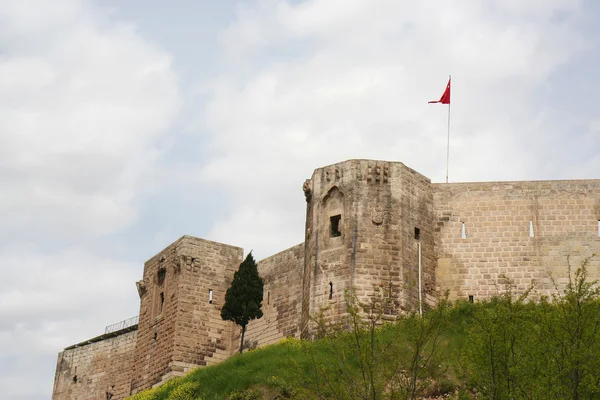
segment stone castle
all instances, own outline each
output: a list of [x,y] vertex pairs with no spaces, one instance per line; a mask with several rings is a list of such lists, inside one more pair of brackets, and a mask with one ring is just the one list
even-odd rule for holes
[[[533,281],[539,294],[550,294],[554,289],[549,272],[560,285],[567,277],[567,254],[572,262],[600,251],[600,180],[539,181],[468,183],[436,183],[400,162],[351,160],[317,169],[303,186],[306,203],[305,242],[259,261],[259,272],[265,281],[262,318],[249,323],[245,345],[251,347],[272,344],[286,337],[309,337],[311,329],[308,316],[327,306],[326,317],[333,320],[344,312],[343,290],[353,287],[363,300],[377,286],[391,289],[395,302],[395,313],[419,307],[422,302],[433,302],[436,291],[449,291],[451,299],[482,300],[497,292],[496,283],[501,275],[511,278],[518,290],[525,290]],[[198,367],[216,364],[237,352],[241,330],[231,322],[221,320],[220,313],[226,291],[243,257],[243,249],[184,235],[146,262],[142,280],[136,283],[140,301],[139,321],[124,322],[100,336],[67,348],[58,355],[52,400],[75,399],[121,399]],[[600,279],[600,263],[594,259],[589,267],[591,277]]]

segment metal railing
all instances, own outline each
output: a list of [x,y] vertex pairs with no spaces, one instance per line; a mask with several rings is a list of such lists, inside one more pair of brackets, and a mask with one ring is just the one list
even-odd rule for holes
[[105,330],[105,334],[111,333],[114,332],[131,327],[138,324],[139,322],[139,316],[135,316],[135,317],[130,318],[111,325],[106,326]]

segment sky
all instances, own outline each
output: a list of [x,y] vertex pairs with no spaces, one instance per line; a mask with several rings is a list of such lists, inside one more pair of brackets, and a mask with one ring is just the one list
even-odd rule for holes
[[475,181],[600,178],[600,78],[600,3],[590,0],[417,1],[389,0],[179,0],[0,0],[0,276],[0,394],[8,400],[47,399],[51,396],[57,353],[67,346],[104,333],[105,326],[137,315],[140,305],[134,282],[142,278],[143,262],[185,234],[252,249],[259,259],[302,242],[305,212],[302,184],[316,168],[353,158],[401,161],[437,182],[445,180],[447,106],[426,104],[440,97],[451,73],[452,90],[449,181]]

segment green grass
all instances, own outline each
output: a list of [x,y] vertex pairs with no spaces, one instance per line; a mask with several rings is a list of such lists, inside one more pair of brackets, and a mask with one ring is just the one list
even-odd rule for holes
[[[298,398],[310,398],[302,389],[305,378],[314,374],[316,364],[322,366],[333,365],[331,345],[326,339],[312,342],[295,339],[286,339],[279,343],[236,355],[215,366],[198,368],[184,377],[174,379],[155,389],[143,392],[129,399],[134,400],[217,400],[228,399],[232,393],[251,389],[259,390],[264,398],[287,398],[290,392],[296,391]],[[460,383],[460,376],[456,373],[458,365],[457,351],[465,340],[464,323],[469,317],[469,312],[454,307],[454,322],[442,335],[439,348],[439,358],[445,372],[440,378],[437,386],[447,391],[454,390]],[[390,325],[377,331],[378,340],[388,341],[392,335],[397,335],[400,345],[407,340],[401,325]]]
[[294,381],[298,374],[298,368],[309,367],[309,359],[303,350],[304,346],[299,340],[288,339],[277,344],[238,354],[215,366],[196,369],[184,377],[173,380],[158,388],[133,396],[132,399],[139,400],[157,400],[170,399],[174,389],[182,385],[193,386],[193,395],[198,397],[189,397],[190,400],[198,398],[204,400],[225,399],[233,392],[254,388],[258,388],[263,391],[277,391],[283,383]]

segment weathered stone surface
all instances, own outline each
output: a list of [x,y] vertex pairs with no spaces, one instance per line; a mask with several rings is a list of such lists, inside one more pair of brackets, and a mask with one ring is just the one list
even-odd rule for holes
[[[241,248],[191,237],[184,236],[145,263],[144,274],[147,294],[141,299],[139,327],[131,385],[132,393],[151,387],[174,376],[181,376],[192,368],[216,363],[225,359],[231,355],[232,342],[239,334],[235,324],[220,319],[220,309],[223,304],[225,293],[242,259],[243,252]],[[212,291],[212,302],[209,298]]]
[[[600,180],[576,180],[570,181],[504,182],[440,184],[434,184],[434,207],[436,215],[435,244],[437,263],[436,276],[438,289],[449,290],[452,299],[473,296],[474,300],[488,298],[500,289],[497,285],[502,274],[513,281],[518,292],[522,292],[535,283],[533,295],[548,295],[554,293],[555,289],[549,274],[553,275],[557,284],[564,285],[567,275],[567,256],[571,256],[571,263],[576,269],[584,257],[600,253],[600,238],[598,234],[598,221],[600,217]],[[594,279],[600,278],[600,259],[593,258],[589,266],[590,277]],[[466,238],[462,239],[462,226],[464,222]]]
[[89,400],[107,400],[107,393],[113,394],[113,399],[122,399],[128,395],[130,390],[131,369],[137,334],[136,330],[112,336],[108,334],[106,339],[64,350],[58,356],[52,400],[84,399]]
[[[334,321],[344,313],[344,290],[354,287],[361,300],[366,300],[375,287],[391,289],[395,302],[390,313],[397,314],[418,307],[419,248],[422,268],[422,299],[434,303],[436,292],[449,291],[452,299],[465,298],[483,299],[495,294],[501,275],[510,278],[521,293],[535,282],[535,295],[552,293],[551,272],[559,285],[565,285],[568,255],[575,267],[584,257],[600,252],[600,180],[431,184],[429,179],[401,163],[369,160],[350,160],[318,169],[302,186],[306,201],[305,242],[260,261],[257,266],[264,281],[263,317],[248,324],[245,346],[251,347],[272,344],[285,337],[310,337],[312,329],[309,316],[324,308],[327,320]],[[143,278],[137,285],[140,298],[139,330],[59,353],[53,399],[105,399],[107,388],[114,391],[114,400],[162,383],[193,368],[218,363],[239,350],[240,328],[220,319],[220,309],[227,289],[243,257],[241,248],[184,236],[145,263]],[[600,278],[600,259],[594,259],[589,267],[591,278]],[[72,382],[75,374],[86,377],[84,381]]]

